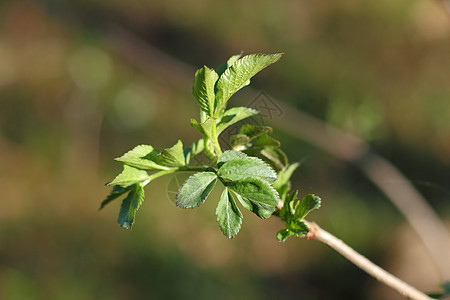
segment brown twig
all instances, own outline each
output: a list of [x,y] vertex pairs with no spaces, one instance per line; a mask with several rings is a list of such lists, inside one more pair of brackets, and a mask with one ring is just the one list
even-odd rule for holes
[[304,220],[310,228],[310,234],[307,235],[309,239],[317,240],[329,246],[348,260],[381,282],[395,290],[402,295],[410,299],[419,300],[427,300],[434,299],[413,287],[376,265],[365,257],[357,252],[335,236],[324,230],[315,223]]
[[[422,292],[386,271],[372,262],[349,246],[341,240],[323,229],[314,222],[310,222],[303,219],[303,220],[308,226],[310,230],[306,237],[308,240],[317,240],[329,246],[348,260],[367,273],[382,283],[385,284],[395,290],[402,295],[410,299],[418,300],[427,299],[433,299]],[[284,204],[280,198],[277,209],[281,210]]]

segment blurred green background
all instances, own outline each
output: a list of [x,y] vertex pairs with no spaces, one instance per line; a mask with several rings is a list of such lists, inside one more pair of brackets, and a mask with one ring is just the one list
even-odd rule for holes
[[[213,68],[243,49],[245,54],[286,52],[282,60],[257,76],[251,86],[271,96],[282,110],[284,102],[325,121],[362,137],[403,172],[427,199],[448,226],[450,219],[450,21],[442,7],[432,0],[363,1],[349,0],[325,1],[251,1],[83,0],[45,1],[5,0],[0,3],[0,251],[0,299],[396,299],[397,295],[374,280],[326,247],[316,242],[292,238],[282,245],[276,241],[275,234],[283,225],[275,218],[264,221],[246,212],[241,233],[230,241],[221,234],[215,221],[213,200],[194,210],[180,210],[171,201],[173,178],[164,178],[147,185],[145,202],[138,213],[135,228],[130,233],[116,224],[120,200],[98,212],[99,203],[110,192],[104,185],[122,169],[113,159],[142,142],[160,149],[171,146],[181,137],[186,146],[199,137],[189,125],[189,119],[199,115],[191,91],[194,70],[205,64]],[[440,279],[419,239],[388,199],[355,168],[275,128],[274,134],[281,142],[291,161],[302,161],[302,166],[294,175],[294,186],[302,193],[316,193],[323,198],[323,207],[309,216],[385,268],[422,290],[435,291]],[[243,90],[236,96],[242,104],[254,101]]]

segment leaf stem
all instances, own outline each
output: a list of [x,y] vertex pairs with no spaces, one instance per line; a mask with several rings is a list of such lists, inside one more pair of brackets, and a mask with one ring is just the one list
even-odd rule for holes
[[302,220],[307,224],[310,230],[306,238],[317,240],[329,246],[355,265],[369,274],[379,281],[395,290],[402,295],[410,299],[419,300],[426,300],[435,299],[430,297],[381,268],[353,249],[335,236],[324,230],[315,223]]
[[212,127],[213,142],[214,144],[216,155],[219,156],[223,153],[222,152],[218,139],[217,132],[217,127],[216,120],[215,118]]
[[204,150],[207,157],[215,164],[217,163],[218,157],[210,150],[209,146],[210,141],[213,142],[206,136],[204,136]]
[[215,172],[215,171],[212,167],[206,166],[182,166],[180,167],[176,167],[168,169],[169,170],[160,171],[149,176],[148,180],[149,182],[155,179],[163,176],[166,175],[181,171],[189,171],[198,172],[211,171]]

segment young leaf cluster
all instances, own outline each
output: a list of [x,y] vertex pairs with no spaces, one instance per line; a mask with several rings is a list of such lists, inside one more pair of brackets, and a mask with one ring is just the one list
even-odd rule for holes
[[321,201],[319,197],[315,195],[311,194],[307,195],[301,199],[297,200],[298,191],[287,195],[283,206],[279,214],[281,219],[285,221],[286,228],[281,230],[277,234],[277,239],[283,243],[288,237],[293,236],[303,236],[307,235],[309,231],[308,227],[303,220],[308,213],[312,210],[320,208]]
[[238,91],[249,84],[251,78],[264,68],[274,63],[280,59],[282,54],[258,54],[248,55],[241,58],[241,54],[232,56],[225,64],[220,66],[215,70],[205,66],[197,71],[195,75],[193,87],[193,94],[201,110],[200,117],[200,122],[192,118],[191,125],[203,136],[203,140],[205,153],[213,162],[217,162],[217,157],[221,155],[222,151],[218,141],[218,136],[228,127],[246,118],[256,115],[258,112],[253,109],[245,107],[235,107],[227,110],[226,108],[229,98]]
[[[233,56],[224,64],[215,69],[204,66],[196,72],[193,84],[193,94],[200,108],[200,120],[191,119],[191,126],[203,136],[190,147],[185,149],[179,140],[174,146],[160,151],[149,145],[139,145],[115,160],[123,163],[123,171],[107,185],[112,186],[111,194],[102,202],[101,207],[124,195],[118,218],[119,225],[131,230],[135,222],[135,216],[144,199],[144,187],[159,177],[181,171],[189,171],[194,172],[180,188],[176,197],[176,205],[182,208],[193,208],[203,204],[219,181],[223,191],[217,205],[216,214],[220,229],[230,239],[240,231],[243,216],[237,204],[238,203],[261,218],[268,218],[275,210],[280,196],[273,185],[278,178],[273,166],[281,163],[272,159],[264,150],[279,147],[279,143],[266,136],[270,129],[265,127],[246,127],[241,130],[240,135],[248,138],[239,145],[242,151],[230,150],[223,152],[219,142],[219,135],[230,126],[246,118],[256,115],[258,111],[245,107],[236,107],[227,109],[227,103],[232,95],[250,83],[250,79],[264,68],[279,60],[282,54],[255,54],[241,57],[241,54]],[[199,166],[192,162],[192,158],[201,154],[209,158],[209,163]]]
[[[216,206],[217,221],[223,234],[229,238],[235,237],[241,228],[243,216],[238,204],[263,219],[270,217],[274,213],[282,218],[286,223],[286,229],[282,231],[280,240],[284,240],[290,235],[305,235],[308,229],[301,219],[312,209],[318,207],[316,196],[308,196],[297,202],[294,213],[293,204],[296,193],[288,194],[290,187],[290,177],[299,164],[289,165],[285,154],[280,148],[280,143],[268,135],[273,130],[268,126],[243,125],[236,135],[231,136],[230,141],[231,149],[224,152],[219,143],[219,135],[230,126],[240,121],[257,114],[256,110],[245,107],[234,107],[227,110],[227,103],[232,95],[250,83],[250,79],[264,68],[279,60],[282,54],[255,54],[241,57],[241,54],[233,56],[224,64],[215,69],[205,66],[196,71],[193,86],[193,95],[200,109],[200,120],[191,119],[191,126],[201,134],[201,138],[195,142],[188,148],[184,148],[181,140],[171,147],[160,151],[149,145],[139,145],[115,160],[123,163],[123,171],[107,185],[112,186],[112,191],[102,203],[100,208],[119,197],[124,196],[118,218],[118,224],[130,230],[135,222],[136,213],[144,200],[144,187],[154,180],[162,176],[182,171],[194,172],[180,187],[176,197],[176,205],[182,208],[194,208],[204,203],[218,183],[224,189]],[[198,155],[203,155],[209,158],[209,162],[199,166],[191,159]],[[276,210],[280,200],[286,203],[281,211]],[[285,208],[293,206],[290,210]]]

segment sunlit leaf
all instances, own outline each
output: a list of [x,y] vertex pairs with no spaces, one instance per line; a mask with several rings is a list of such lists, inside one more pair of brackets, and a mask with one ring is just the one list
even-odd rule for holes
[[280,147],[280,142],[274,139],[267,134],[263,134],[252,141],[252,147],[258,148],[271,147]]
[[135,184],[127,196],[123,201],[120,210],[118,219],[118,223],[122,226],[128,229],[131,229],[134,223],[135,216],[137,211],[142,203],[144,199],[144,191],[143,187],[139,184]]
[[261,126],[250,124],[244,124],[240,129],[239,133],[247,136],[252,140],[266,133],[268,133],[272,131],[272,128],[267,126]]
[[231,150],[227,150],[229,151],[225,151],[218,159],[218,160],[217,164],[219,168],[225,163],[233,159],[238,158],[243,158],[248,156],[244,153],[239,151]]
[[288,167],[284,169],[279,172],[278,173],[276,182],[272,185],[276,188],[280,187],[287,183],[290,179],[294,171],[298,168],[300,164],[298,163],[293,163],[295,164],[290,164]]
[[242,57],[242,51],[240,54],[234,55],[230,57],[226,63],[222,64],[217,68],[216,67],[216,72],[219,76],[223,74],[223,72],[230,67],[235,62],[240,58]]
[[228,127],[244,119],[258,114],[258,111],[254,109],[245,107],[233,107],[233,108],[226,110],[220,119],[217,124],[217,134],[219,134]]
[[287,167],[288,163],[287,158],[285,154],[281,149],[273,147],[266,147],[261,149],[255,148],[251,148],[244,150],[245,153],[251,156],[255,156],[261,158],[273,168],[278,171],[283,169]]
[[294,217],[297,219],[302,219],[312,210],[317,209],[319,208],[321,204],[321,199],[317,196],[312,194],[308,194],[310,195],[307,195],[296,203],[295,208],[295,213]]
[[[267,133],[272,131],[272,128],[267,126],[260,126],[249,124],[244,124],[241,128],[238,134],[234,135],[230,137],[230,142],[233,147],[236,147],[240,145],[245,145],[245,148],[254,148],[275,147],[279,147],[280,143],[268,135]],[[256,151],[261,151],[261,149],[253,149]]]
[[[244,145],[250,142],[250,138],[247,136],[243,134],[235,134],[237,135],[232,135],[229,140],[232,147],[233,148],[239,148],[238,146]],[[243,149],[245,149],[244,147]]]
[[142,183],[148,180],[149,180],[149,176],[147,172],[143,170],[139,169],[126,165],[125,166],[124,164],[122,173],[121,173],[111,182],[107,184],[111,186],[112,186],[116,185],[125,188],[137,183]]
[[189,164],[192,157],[201,153],[204,149],[204,141],[203,139],[199,139],[191,145],[192,146],[184,150],[184,153],[186,164]]
[[287,238],[293,235],[293,233],[287,228],[286,228],[279,231],[278,232],[276,236],[277,238],[280,242],[284,242]]
[[223,111],[228,100],[234,93],[247,84],[249,79],[266,67],[274,63],[280,59],[282,55],[281,53],[277,54],[256,54],[248,55],[234,62],[231,67],[227,68],[223,74],[222,74],[217,82],[216,87],[217,92],[216,93],[215,116],[217,116]]
[[185,164],[185,158],[183,149],[183,145],[180,139],[175,145],[170,148],[165,149],[159,153],[156,159],[157,162],[161,165],[172,167],[184,166]]
[[216,214],[218,223],[221,230],[226,237],[231,238],[237,235],[241,227],[243,217],[233,198],[233,197],[226,187],[221,196],[218,204],[216,210]]
[[294,219],[294,205],[295,205],[294,201],[297,199],[298,191],[296,191],[296,192],[288,194],[285,198],[283,206],[280,212],[280,217],[287,222],[289,222]]
[[303,198],[295,203],[296,198],[298,193],[296,192],[287,195],[282,208],[279,214],[281,218],[285,223],[286,228],[278,232],[277,237],[280,241],[284,241],[290,236],[294,235],[297,236],[304,236],[308,234],[309,230],[308,225],[302,220],[311,210],[316,209],[320,207],[320,198],[314,195],[308,195]]
[[227,187],[236,193],[247,199],[264,205],[271,206],[275,207],[278,203],[278,194],[276,191],[267,181],[256,178],[246,177],[246,178],[238,180],[227,182],[223,182]]
[[202,173],[197,173],[189,177],[184,184],[180,188],[176,197],[176,205],[183,208],[192,208],[196,206],[200,206],[205,200],[215,185],[217,180],[216,174],[211,172],[200,172]]
[[275,166],[276,169],[282,169],[288,166],[288,160],[285,153],[280,149],[279,148],[265,147],[260,152],[263,157],[267,158],[267,159],[271,165]]
[[290,179],[293,173],[298,167],[301,164],[297,163],[294,163],[285,168],[278,172],[277,176],[277,180],[273,183],[273,187],[277,190],[280,195],[280,196],[283,200],[285,194],[287,193],[290,188]]
[[277,176],[275,171],[268,165],[261,160],[255,157],[242,157],[240,158],[235,158],[224,163],[219,169],[217,175],[223,179],[234,181],[244,179],[248,177],[256,178],[267,181],[268,183],[272,183],[276,181]]
[[215,94],[214,87],[215,89],[215,84],[219,77],[217,73],[213,70],[205,66],[196,72],[194,81],[193,86],[193,94],[197,101],[202,111],[204,111],[208,116],[212,116],[214,111],[215,99]]
[[262,219],[266,219],[270,217],[274,212],[276,208],[273,206],[267,205],[257,202],[253,201],[241,196],[241,195],[235,193],[236,198],[237,198],[244,208],[245,208],[251,212],[252,212]]
[[106,205],[117,198],[129,191],[132,187],[133,186],[126,187],[126,188],[116,185],[117,186],[113,186],[113,188],[111,192],[107,197],[105,200],[103,200],[99,209],[100,210]]
[[214,125],[215,121],[215,120],[211,118],[207,118],[203,123],[198,123],[195,119],[191,119],[191,126],[201,133],[204,138],[209,137],[207,138],[212,139],[213,138],[212,129]]
[[295,235],[300,236],[304,236],[308,234],[309,233],[309,229],[307,225],[302,221],[300,219],[296,219],[294,220],[288,224],[290,231],[294,233]]
[[152,146],[148,145],[139,145],[134,148],[115,160],[129,165],[141,169],[149,169],[147,170],[153,169],[164,170],[169,169],[165,166],[160,165],[156,162],[157,156],[159,152],[155,150]]

